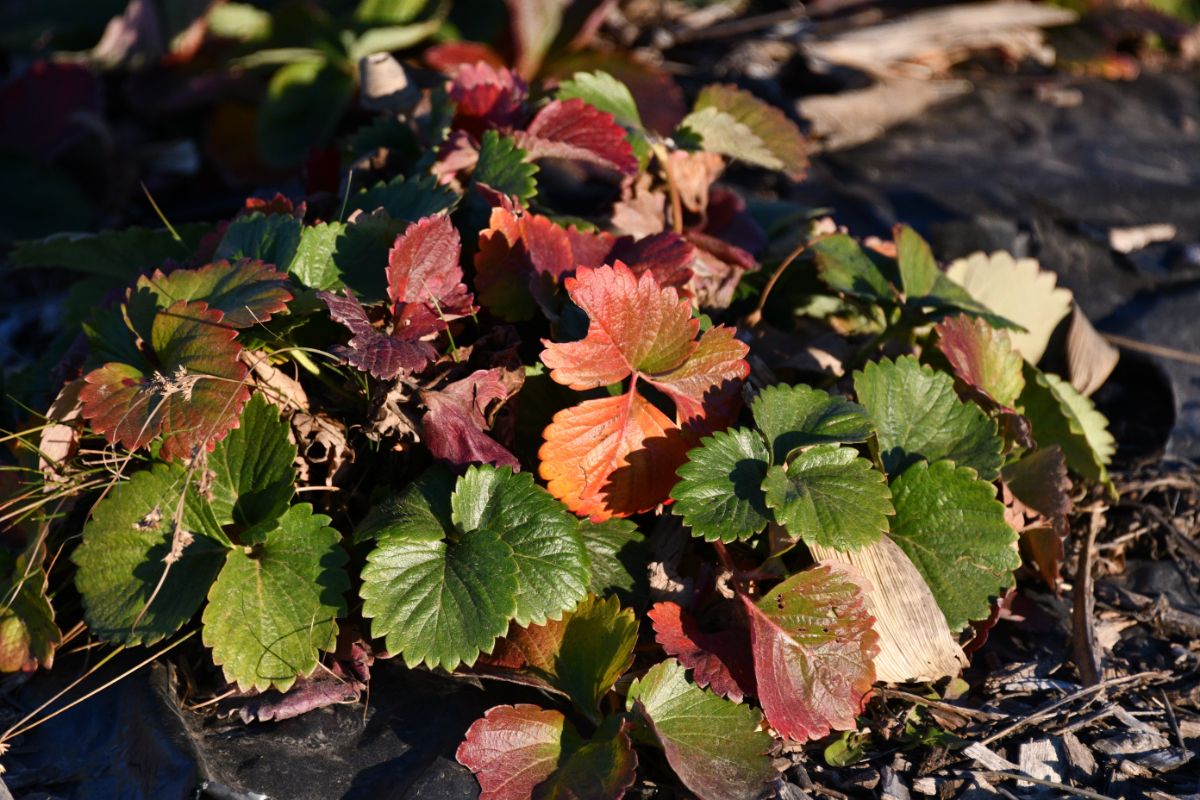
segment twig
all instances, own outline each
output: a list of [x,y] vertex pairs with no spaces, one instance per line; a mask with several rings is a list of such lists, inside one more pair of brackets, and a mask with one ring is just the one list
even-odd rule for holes
[[1023,773],[988,770],[978,771],[972,770],[964,773],[972,775],[981,775],[990,780],[1011,780],[1024,781],[1041,786],[1052,788],[1063,793],[1094,800],[1116,800],[1112,797],[1088,789],[1072,786],[1058,782],[1033,777]]
[[960,706],[948,702],[926,698],[919,695],[901,690],[885,687],[880,687],[876,691],[881,697],[899,699],[927,706],[948,713],[957,714],[964,717],[988,721],[996,721],[1010,719],[1009,715],[992,712]]
[[1200,365],[1200,355],[1175,348],[1143,342],[1118,335],[1105,333],[1101,336],[1109,342],[1122,348],[1195,365]]
[[756,308],[745,319],[745,324],[749,327],[755,327],[760,323],[767,300],[772,290],[784,272],[809,246],[823,237],[818,237],[801,243],[789,253],[779,265],[770,277],[760,294]]
[[1178,746],[1182,749],[1187,750],[1187,747],[1183,739],[1178,722],[1165,690],[1159,686],[1159,694],[1166,712],[1168,724],[1175,739]]
[[988,745],[1006,737],[1027,726],[1040,722],[1049,717],[1060,708],[1083,698],[1111,688],[1128,684],[1161,679],[1170,679],[1171,673],[1156,671],[1148,671],[1135,674],[1117,677],[1100,682],[1093,686],[1083,688],[1045,706],[1024,718],[982,740],[981,744]]
[[1087,687],[1096,685],[1101,679],[1099,657],[1096,646],[1093,623],[1095,598],[1093,590],[1092,573],[1094,558],[1094,546],[1096,535],[1103,524],[1105,507],[1101,504],[1092,510],[1089,527],[1079,555],[1074,590],[1072,639],[1073,656],[1082,684]]

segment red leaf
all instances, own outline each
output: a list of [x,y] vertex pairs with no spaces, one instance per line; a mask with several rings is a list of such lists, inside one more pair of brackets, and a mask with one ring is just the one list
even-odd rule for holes
[[388,294],[394,306],[395,316],[400,317],[405,304],[422,304],[430,308],[440,317],[455,317],[473,314],[472,298],[462,282],[462,272],[459,262],[461,251],[461,239],[448,216],[429,216],[411,224],[396,240],[390,252],[387,270]]
[[82,414],[97,432],[105,434],[109,442],[138,450],[160,435],[164,436],[160,455],[164,460],[190,459],[203,449],[209,450],[237,424],[238,416],[249,395],[245,367],[239,360],[240,346],[234,342],[237,331],[222,322],[222,314],[201,302],[191,303],[181,300],[152,318],[149,345],[155,361],[136,365],[111,362],[85,375],[86,386],[81,390]]
[[513,72],[503,67],[496,68],[481,60],[473,65],[465,65],[460,68],[450,83],[448,90],[450,97],[457,103],[453,127],[465,130],[478,137],[487,129],[511,127],[520,123],[525,115],[524,103],[528,95],[528,88],[524,81]]
[[479,160],[479,149],[468,132],[461,130],[456,130],[451,133],[438,149],[437,159],[432,168],[433,174],[437,176],[441,184],[446,185],[454,183],[462,171],[473,169]]
[[578,98],[552,101],[540,110],[522,133],[518,134],[518,142],[534,159],[547,157],[583,161],[610,168],[628,176],[638,172],[638,163],[624,129],[615,120],[612,114],[600,110]]
[[527,800],[531,799],[614,800],[623,796],[635,778],[637,761],[627,734],[621,728],[612,733],[611,726],[604,726],[591,741],[585,742],[561,713],[526,704],[494,707],[472,725],[456,754],[457,760],[474,772],[481,788],[480,800]]
[[[295,216],[297,210],[292,201],[280,192],[276,192],[274,196],[269,199],[254,197],[246,198],[243,205],[243,212],[248,213],[258,212],[267,215],[276,215]],[[303,212],[296,218],[303,219]],[[306,205],[301,203],[301,211]]]
[[650,271],[659,285],[674,287],[682,290],[692,278],[693,272],[690,266],[696,256],[696,249],[677,233],[670,231],[651,235],[635,241],[632,237],[621,237],[616,240],[610,252],[601,263],[624,262],[636,276]]
[[456,754],[457,760],[474,772],[482,790],[479,800],[530,800],[535,787],[552,775],[563,752],[577,749],[580,743],[578,735],[559,712],[543,709],[527,703],[514,706],[498,706],[491,709],[470,727]]
[[873,659],[878,651],[878,635],[872,630],[873,618],[866,609],[863,581],[845,565],[824,563],[797,574],[775,587],[756,603],[742,594],[743,605],[749,618],[759,700],[770,724],[781,735],[801,742],[826,736],[832,730],[853,730],[875,678]]
[[556,344],[544,340],[543,362],[551,369],[551,379],[580,391],[611,385],[632,376],[626,395],[592,400],[559,412],[545,432],[540,473],[549,483],[549,490],[576,512],[597,520],[649,510],[666,499],[688,444],[688,436],[637,391],[638,379],[645,380],[667,393],[676,402],[679,417],[704,416],[703,399],[726,384],[744,378],[749,369],[744,359],[748,347],[732,338],[732,330],[718,325],[696,341],[699,322],[692,317],[689,304],[673,289],[660,287],[649,271],[638,278],[619,261],[614,267],[582,268],[564,283],[573,301],[590,319],[588,334],[582,341]]
[[465,378],[450,384],[437,391],[421,392],[421,398],[427,410],[422,422],[425,443],[434,457],[460,467],[475,463],[487,463],[496,466],[510,466],[516,471],[521,467],[515,456],[485,433],[489,426],[485,415],[490,404],[506,401],[509,392],[502,379],[502,370],[476,370]]
[[755,678],[748,630],[741,628],[712,633],[704,632],[691,616],[674,602],[660,602],[648,612],[654,627],[656,640],[667,654],[675,657],[686,667],[693,671],[693,679],[698,686],[705,687],[735,702],[741,702],[744,698],[755,694]]
[[937,325],[938,347],[947,358],[956,376],[972,390],[981,395],[986,407],[995,406],[1010,414],[1015,414],[1014,406],[1024,387],[1023,358],[1013,350],[1007,331],[996,331],[982,319],[961,315],[945,319]]
[[505,67],[505,61],[488,45],[476,42],[463,41],[437,44],[423,49],[422,58],[429,67],[439,72],[450,73],[461,67],[482,62],[496,68]]
[[423,311],[424,323],[398,327],[391,335],[374,327],[366,312],[351,290],[345,289],[345,297],[326,292],[317,293],[329,309],[332,318],[349,329],[353,335],[347,346],[335,348],[335,352],[355,367],[382,380],[392,379],[402,372],[418,372],[437,356],[437,351],[431,343],[420,340],[423,336],[441,329],[445,325],[418,305],[417,309]]

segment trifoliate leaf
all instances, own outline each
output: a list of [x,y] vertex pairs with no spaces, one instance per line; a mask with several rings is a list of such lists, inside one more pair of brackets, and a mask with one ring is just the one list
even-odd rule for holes
[[895,476],[920,459],[932,462],[944,459],[975,469],[983,480],[994,480],[1001,464],[1001,442],[996,432],[996,426],[977,405],[962,402],[955,392],[953,378],[921,364],[913,356],[902,356],[894,362],[888,359],[869,364],[853,376],[858,399],[876,425],[882,462],[889,475]]
[[339,238],[344,234],[346,227],[342,222],[332,221],[317,225],[303,228],[300,241],[293,259],[289,267],[289,273],[306,286],[321,290],[328,290],[337,287],[341,283],[340,271],[334,260]]
[[1091,400],[1078,392],[1067,382],[1056,375],[1045,373],[1027,364],[1025,370],[1025,388],[1020,398],[1020,403],[1032,427],[1034,439],[1041,448],[1057,445],[1061,448],[1068,467],[1086,478],[1107,484],[1109,480],[1107,468],[1115,451],[1115,441],[1108,429],[1107,419],[1097,410]]
[[205,304],[180,301],[153,316],[149,341],[154,360],[139,356],[136,363],[111,362],[85,375],[86,386],[80,391],[83,415],[97,432],[105,434],[109,442],[137,450],[161,434],[164,438],[160,455],[167,460],[191,458],[204,449],[209,449],[232,428],[250,392],[245,384],[246,368],[238,359],[240,347],[234,340],[238,332],[223,322],[221,312],[206,308]]
[[771,736],[758,729],[762,715],[749,707],[728,701],[689,682],[684,667],[673,658],[656,665],[631,685],[627,698],[627,708],[644,716],[664,750],[669,764],[688,789],[707,800],[741,800],[757,796],[776,775],[766,754],[771,746]]
[[207,463],[213,475],[213,481],[205,496],[219,524],[249,527],[278,518],[288,507],[294,494],[296,447],[289,439],[289,425],[281,419],[278,407],[270,403],[263,394],[257,393],[244,407],[237,427],[215,447]]
[[514,618],[521,625],[558,618],[585,596],[590,576],[587,555],[577,529],[577,522],[524,472],[473,466],[455,485],[442,469],[432,470],[398,496],[371,510],[355,537],[374,536],[378,542],[363,571],[363,615],[372,619],[372,635],[386,638],[388,650],[404,655],[405,663],[452,669],[462,663],[473,664],[480,652],[489,652]]
[[290,215],[255,212],[238,218],[231,222],[214,254],[215,259],[233,261],[244,259],[257,260],[277,267],[280,272],[289,270],[301,241],[301,222]]
[[681,664],[692,671],[693,681],[702,688],[708,688],[731,701],[739,703],[746,697],[756,694],[756,688],[749,630],[744,627],[737,627],[712,633],[705,631],[687,612],[674,602],[659,602],[647,613],[653,624],[656,640],[666,653],[677,658]]
[[842,550],[856,549],[875,541],[888,530],[888,516],[893,513],[885,477],[852,448],[827,444],[814,446],[797,454],[787,465],[770,467],[762,484],[766,504],[774,513],[775,520],[786,528],[792,537]]
[[675,502],[672,511],[683,519],[694,535],[709,541],[731,542],[747,538],[762,531],[771,519],[762,488],[770,457],[760,434],[752,430],[740,428],[717,433],[702,440],[701,446],[688,452],[688,460],[678,471],[680,481],[670,493]]
[[212,650],[214,664],[221,665],[227,679],[238,684],[241,691],[290,688],[297,677],[308,675],[316,668],[320,652],[334,649],[337,635],[337,618],[345,612],[344,592],[350,587],[343,566],[348,558],[338,545],[339,534],[328,526],[329,517],[313,513],[309,503],[291,506],[257,544],[229,549],[224,565],[208,593],[209,602],[203,615],[203,640]]
[[824,443],[856,443],[866,441],[875,428],[864,409],[857,404],[815,388],[803,385],[789,386],[780,384],[764,388],[751,403],[751,410],[756,424],[771,445],[771,462],[782,465],[795,448]]
[[77,567],[76,585],[83,599],[85,619],[92,633],[106,640],[132,644],[150,644],[170,635],[191,618],[199,608],[224,561],[224,538],[206,503],[188,483],[188,474],[181,466],[158,464],[117,485],[96,507],[71,558]]
[[526,203],[537,194],[535,176],[538,166],[526,160],[528,154],[512,138],[504,137],[494,130],[489,130],[483,136],[479,153],[479,158],[472,176],[472,181],[486,186],[502,194],[518,198],[522,203]]
[[982,319],[957,316],[942,321],[936,327],[939,348],[946,357],[959,379],[1005,409],[1013,409],[1024,387],[1024,379],[1022,374],[1023,358],[1013,351],[1009,331],[995,329]]
[[627,734],[615,725],[603,725],[593,739],[585,742],[560,712],[526,704],[494,707],[470,727],[456,754],[457,760],[475,774],[481,788],[480,800],[618,800],[635,780],[637,761]]
[[884,274],[854,239],[845,234],[838,233],[821,238],[810,245],[821,280],[832,289],[855,298],[871,301],[895,301],[895,293]]
[[806,142],[798,128],[784,113],[747,92],[731,85],[710,85],[701,90],[692,112],[680,125],[698,136],[703,149],[770,169],[782,171],[797,179],[802,176],[807,165]]
[[449,188],[439,185],[435,177],[429,176],[412,176],[408,178],[401,176],[385,183],[381,182],[350,197],[347,212],[358,210],[369,212],[382,208],[392,219],[411,222],[452,209],[458,201],[458,196]]
[[62,640],[62,634],[55,622],[55,613],[47,595],[47,575],[43,565],[45,552],[44,547],[34,544],[15,557],[9,555],[7,551],[0,550],[0,568],[4,577],[0,584],[0,596],[5,599],[0,611],[0,672],[33,671],[40,667],[48,669],[53,666],[55,652]]
[[743,605],[749,617],[759,700],[771,726],[782,736],[802,742],[826,736],[831,730],[855,729],[857,714],[861,712],[875,677],[872,661],[878,650],[878,637],[872,629],[873,619],[866,608],[864,590],[857,573],[842,565],[819,564],[780,583],[756,603],[742,595]]
[[1006,252],[997,252],[989,256],[979,252],[951,263],[946,273],[949,278],[965,288],[974,299],[996,314],[1022,327],[1025,331],[1012,333],[1013,348],[1032,364],[1036,364],[1043,355],[1052,333],[1059,323],[1071,310],[1073,295],[1068,289],[1056,288],[1056,277],[1053,272],[1042,270],[1035,259],[1015,259]]
[[588,551],[591,564],[590,592],[598,596],[613,594],[627,607],[640,608],[649,594],[649,586],[646,565],[651,559],[645,537],[638,531],[636,525],[628,520],[613,519],[598,523],[580,519],[580,534]]
[[552,686],[567,694],[583,714],[598,722],[599,701],[615,684],[618,678],[632,665],[634,648],[637,639],[638,623],[631,609],[622,609],[617,598],[599,599],[589,595],[573,611],[566,613],[561,620],[510,630],[505,644],[520,653],[527,665]]
[[685,438],[679,428],[635,389],[639,378],[668,395],[676,404],[677,416],[688,421],[704,417],[705,402],[742,379],[750,369],[744,359],[748,348],[733,337],[734,330],[723,326],[712,327],[696,340],[699,324],[691,315],[690,304],[673,289],[661,287],[649,271],[638,278],[620,262],[613,267],[582,269],[565,283],[572,300],[589,318],[588,334],[583,340],[559,344],[547,342],[541,358],[551,370],[551,379],[579,391],[610,385],[634,375],[628,394],[588,401],[555,414],[539,453],[541,473],[551,493],[563,500],[571,510],[598,520],[648,510],[664,500],[675,482],[674,471],[684,462]]
[[556,96],[562,100],[577,98],[604,112],[612,114],[617,123],[628,128],[641,129],[642,123],[635,100],[627,87],[608,73],[601,71],[594,72],[576,72],[571,79],[560,83]]
[[218,261],[196,269],[177,269],[165,275],[160,269],[149,276],[141,276],[136,285],[154,294],[158,308],[166,309],[178,301],[203,301],[209,309],[222,312],[224,324],[237,328],[244,328],[269,321],[273,314],[284,311],[293,296],[286,276],[264,262],[244,259],[234,262]]
[[451,501],[453,520],[460,529],[469,532],[479,530],[494,531],[512,550],[518,584],[516,608],[513,617],[519,625],[540,624],[549,619],[559,619],[564,611],[571,609],[586,595],[590,574],[587,552],[578,534],[578,522],[526,473],[513,473],[509,467],[470,467],[459,481]]
[[553,100],[537,112],[524,131],[517,133],[517,141],[531,158],[556,158],[587,162],[609,168],[625,175],[634,175],[638,170],[638,163],[624,129],[614,120],[614,116],[579,99]]
[[973,471],[946,461],[931,464],[920,462],[914,464],[892,482],[893,503],[897,512],[892,527],[892,537],[925,578],[952,631],[960,631],[972,620],[986,619],[991,612],[991,601],[1014,583],[1013,571],[1021,565],[1016,545],[1017,535],[1005,520],[1003,505],[996,499],[994,486],[976,477]]

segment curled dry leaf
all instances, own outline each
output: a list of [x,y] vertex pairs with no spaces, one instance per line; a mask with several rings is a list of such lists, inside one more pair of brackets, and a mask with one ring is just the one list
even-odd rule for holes
[[47,484],[61,483],[67,479],[64,471],[65,463],[78,449],[80,434],[78,423],[81,412],[80,392],[86,384],[82,379],[77,379],[65,385],[59,392],[46,414],[47,423],[40,435],[38,449],[39,460],[38,468]]
[[1071,384],[1078,392],[1086,397],[1090,396],[1105,383],[1119,361],[1119,351],[1099,334],[1077,304],[1073,309],[1071,321],[1067,334],[1066,349],[1068,372]]
[[819,545],[810,545],[809,549],[819,561],[849,564],[857,568],[872,585],[865,595],[866,608],[875,620],[873,628],[879,637],[879,650],[874,659],[877,680],[893,683],[916,681],[934,681],[947,676],[957,676],[968,661],[949,629],[945,617],[920,573],[904,553],[890,538],[885,536],[873,543],[852,551],[841,551]]

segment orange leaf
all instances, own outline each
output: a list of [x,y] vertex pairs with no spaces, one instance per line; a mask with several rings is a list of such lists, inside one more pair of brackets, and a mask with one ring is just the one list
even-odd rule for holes
[[620,396],[590,400],[557,413],[545,431],[545,442],[539,451],[540,474],[548,483],[548,490],[575,512],[599,521],[615,516],[624,516],[652,509],[666,498],[677,479],[674,472],[685,460],[687,444],[683,434],[670,419],[639,394],[632,392]]

